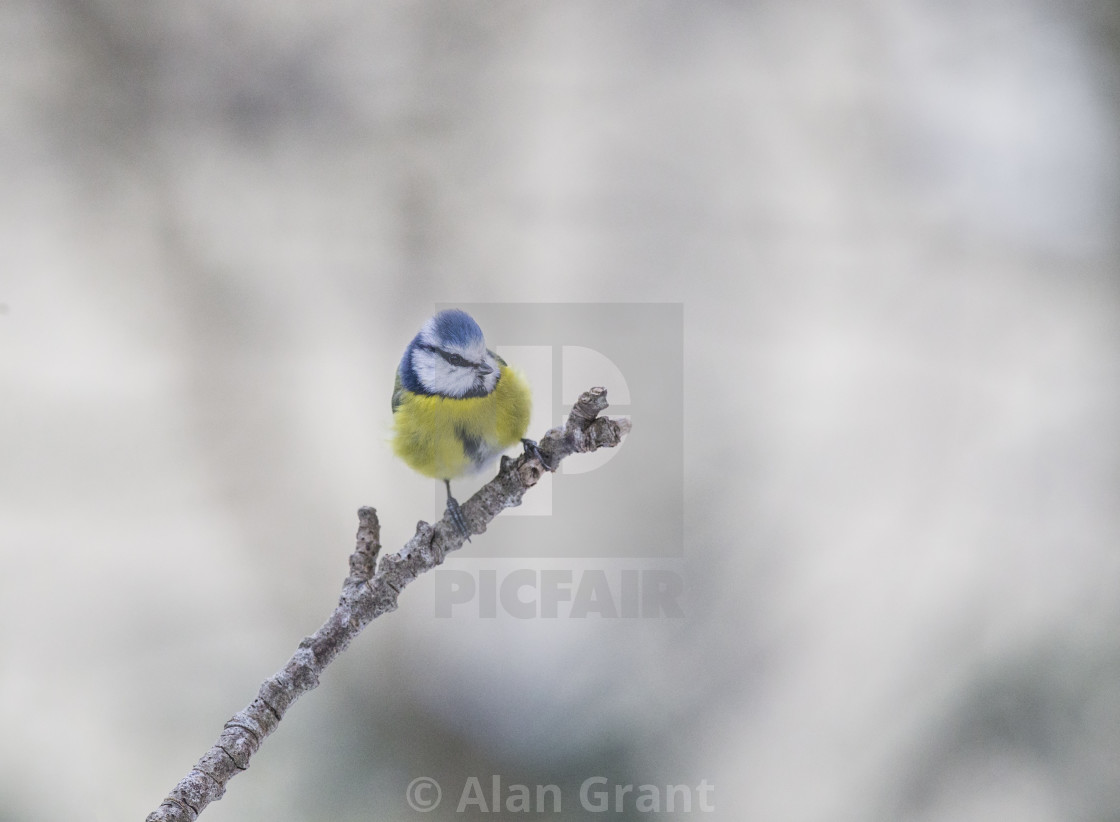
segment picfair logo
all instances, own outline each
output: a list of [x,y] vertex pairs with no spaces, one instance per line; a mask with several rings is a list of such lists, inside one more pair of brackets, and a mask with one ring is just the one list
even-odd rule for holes
[[[491,523],[485,540],[478,540],[471,554],[480,557],[677,557],[683,554],[683,311],[681,303],[631,303],[445,304],[435,308],[459,307],[471,314],[483,329],[490,347],[525,374],[533,390],[533,414],[528,436],[537,439],[548,429],[562,424],[578,395],[594,385],[608,388],[609,415],[630,417],[634,427],[619,447],[567,458],[555,475],[546,475],[517,508],[508,510]],[[445,493],[441,482],[433,488],[434,511],[443,512]],[[473,488],[460,480],[464,498],[493,475],[480,476]]]

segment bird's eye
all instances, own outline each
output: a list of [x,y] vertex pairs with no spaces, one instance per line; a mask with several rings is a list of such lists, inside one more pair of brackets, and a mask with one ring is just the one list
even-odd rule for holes
[[452,353],[448,353],[446,356],[447,361],[451,364],[455,366],[461,367],[469,365],[468,361],[459,355]]

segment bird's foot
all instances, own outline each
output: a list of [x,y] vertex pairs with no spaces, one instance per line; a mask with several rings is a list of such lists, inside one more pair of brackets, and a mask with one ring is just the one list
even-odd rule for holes
[[536,441],[526,438],[521,439],[524,449],[524,453],[527,457],[536,459],[541,462],[545,469],[551,472],[556,469],[540,450]]
[[467,542],[471,542],[469,530],[459,504],[455,498],[449,495],[447,499],[447,504],[446,509],[452,521],[463,536]]

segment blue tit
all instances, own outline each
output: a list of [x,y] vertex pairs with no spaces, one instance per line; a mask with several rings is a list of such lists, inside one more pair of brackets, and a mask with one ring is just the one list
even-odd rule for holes
[[398,368],[392,399],[393,421],[393,449],[408,465],[425,476],[444,480],[447,492],[447,508],[453,521],[469,542],[469,532],[450,487],[450,480],[484,470],[500,453],[522,440],[527,448],[536,444],[523,439],[529,423],[532,397],[526,380],[495,353],[487,349],[483,334],[475,320],[463,310],[443,310],[429,319],[406,348]]

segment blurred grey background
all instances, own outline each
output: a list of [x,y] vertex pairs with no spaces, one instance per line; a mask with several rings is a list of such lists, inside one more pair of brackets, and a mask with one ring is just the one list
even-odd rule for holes
[[[124,2],[120,0],[5,0],[0,22],[0,820],[143,819],[335,603],[361,504],[378,506],[389,550],[432,508],[433,489],[394,460],[386,446],[392,373],[404,345],[437,302],[683,302],[685,331],[685,620],[434,619],[430,579],[418,582],[338,660],[204,820],[411,820],[404,787],[421,774],[443,782],[445,803],[427,819],[494,818],[453,810],[465,777],[565,786],[563,818],[582,818],[575,791],[589,775],[632,784],[714,783],[714,819],[803,821],[1120,820],[1120,538],[1119,492],[1120,8],[1115,2],[848,0],[781,2]],[[468,549],[448,567],[474,568]]]

